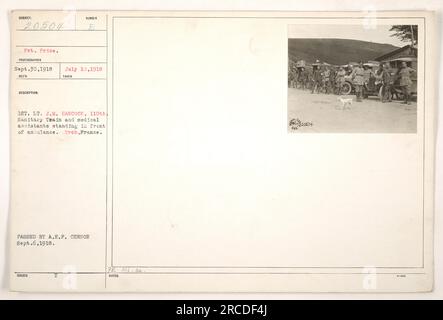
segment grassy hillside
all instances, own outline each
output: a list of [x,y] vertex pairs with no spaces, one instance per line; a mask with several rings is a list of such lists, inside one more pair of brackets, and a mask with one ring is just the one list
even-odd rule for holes
[[289,57],[292,60],[299,60],[301,59],[311,63],[318,59],[318,60],[332,64],[345,64],[352,61],[363,61],[372,60],[381,55],[399,48],[389,44],[383,44],[364,41],[343,39],[288,39]]

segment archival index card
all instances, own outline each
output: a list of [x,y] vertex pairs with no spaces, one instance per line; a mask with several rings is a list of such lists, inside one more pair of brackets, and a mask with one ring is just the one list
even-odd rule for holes
[[272,12],[21,11],[11,12],[11,164],[10,287],[17,291],[283,292],[397,292],[433,290],[433,181],[435,126],[435,29],[433,12],[324,13]]

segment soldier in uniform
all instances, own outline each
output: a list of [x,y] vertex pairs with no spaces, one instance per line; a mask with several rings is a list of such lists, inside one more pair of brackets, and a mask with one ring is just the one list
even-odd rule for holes
[[299,74],[299,83],[302,90],[304,90],[306,89],[307,73],[304,67],[302,67]]
[[344,67],[340,67],[338,73],[337,71],[336,80],[336,86],[337,94],[341,95],[343,85],[345,81],[345,79],[346,71],[342,68]]
[[375,76],[373,72],[369,66],[367,65],[363,65],[364,84],[363,89],[363,94],[364,98],[368,98],[367,97],[365,93],[368,89],[370,91],[373,89],[375,80]]
[[328,84],[332,94],[333,92],[334,94],[335,88],[336,72],[336,70],[334,66],[330,71],[329,84]]
[[352,79],[354,84],[356,95],[356,101],[361,103],[363,95],[364,77],[363,63],[361,61],[358,66],[353,69],[351,76]]
[[290,68],[288,68],[288,88],[290,88],[292,83],[293,77],[292,69]]
[[293,69],[293,81],[292,86],[293,88],[297,88],[298,86],[298,75],[299,73],[297,68],[295,66]]
[[310,90],[312,86],[312,72],[310,72],[307,70],[305,70],[306,76],[306,89]]
[[295,87],[295,78],[296,76],[295,69],[293,66],[291,69],[291,80],[290,87],[293,88]]
[[412,82],[411,78],[411,74],[415,72],[415,70],[407,66],[406,62],[402,62],[401,67],[398,71],[399,83],[400,87],[401,87],[404,98],[404,103],[406,104],[410,104],[411,88]]
[[329,68],[327,67],[326,67],[323,73],[323,80],[322,85],[323,83],[324,90],[326,94],[329,94],[330,88],[329,90],[330,78],[330,73],[331,73]]
[[322,78],[321,73],[319,69],[319,65],[313,65],[312,80],[312,86],[311,91],[312,95],[315,91],[319,92],[319,88],[321,85]]
[[381,65],[381,78],[383,86],[382,89],[382,101],[383,103],[387,101],[390,102],[392,101],[392,93],[394,80],[389,69],[389,64],[384,64],[386,65]]

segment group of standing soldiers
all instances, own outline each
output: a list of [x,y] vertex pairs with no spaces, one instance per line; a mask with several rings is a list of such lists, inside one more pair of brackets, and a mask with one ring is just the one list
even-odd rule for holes
[[305,67],[295,68],[289,72],[289,87],[304,89],[310,89],[311,93],[342,94],[345,81],[345,77],[352,82],[357,102],[361,102],[366,95],[369,82],[375,83],[376,80],[381,81],[380,92],[382,102],[391,101],[393,96],[397,92],[394,89],[394,83],[398,78],[398,85],[401,90],[404,99],[404,103],[410,104],[411,96],[411,84],[412,86],[411,74],[416,71],[407,66],[406,62],[402,62],[400,67],[394,75],[388,64],[380,64],[379,68],[374,72],[369,66],[361,62],[353,68],[346,70],[342,67],[336,68],[337,67],[328,66],[321,68],[319,64],[312,64],[312,72],[308,72]]
[[289,75],[289,86],[295,88],[306,89],[310,89],[312,93],[316,92],[318,93],[323,92],[327,94],[333,93],[337,94],[341,94],[342,88],[345,81],[345,77],[347,74],[343,67],[337,70],[333,68],[328,68],[320,69],[318,65],[314,65],[311,73],[303,67],[296,69],[290,70]]
[[336,94],[342,94],[343,89],[343,85],[345,82],[345,77],[347,73],[343,67],[336,69],[331,67],[327,67],[323,70],[320,69],[318,65],[313,65],[313,83],[311,89],[311,93],[319,92],[323,92],[327,94],[333,93]]
[[349,73],[342,67],[337,69],[333,67],[325,67],[321,69],[319,65],[313,64],[312,67],[312,72],[310,72],[304,67],[290,70],[289,75],[289,86],[294,88],[307,89],[311,90],[311,93],[318,93],[322,92],[328,94],[341,94],[343,89],[343,85],[345,82],[345,77]]
[[400,67],[394,74],[390,68],[389,64],[380,64],[375,73],[361,62],[359,64],[356,68],[354,68],[351,74],[351,78],[353,82],[355,90],[357,102],[361,102],[368,84],[372,80],[378,80],[380,83],[380,96],[382,102],[391,102],[394,94],[398,95],[394,87],[394,83],[398,80],[398,86],[401,90],[405,104],[410,104],[411,96],[411,90],[412,82],[411,77],[415,70],[407,66],[407,63],[403,61],[400,66]]

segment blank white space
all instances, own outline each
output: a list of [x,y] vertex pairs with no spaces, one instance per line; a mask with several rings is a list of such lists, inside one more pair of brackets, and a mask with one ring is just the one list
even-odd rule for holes
[[286,121],[287,23],[273,20],[207,19],[114,19],[114,96],[113,233],[114,265],[149,266],[246,266],[335,267],[371,266],[386,267],[420,267],[422,262],[422,171],[418,134],[287,134]]

